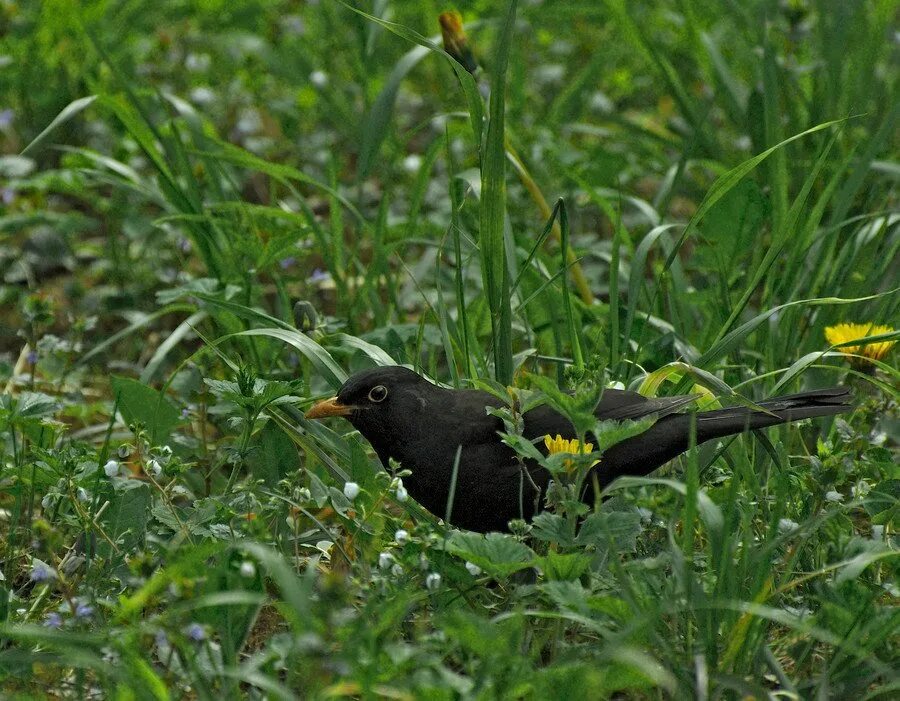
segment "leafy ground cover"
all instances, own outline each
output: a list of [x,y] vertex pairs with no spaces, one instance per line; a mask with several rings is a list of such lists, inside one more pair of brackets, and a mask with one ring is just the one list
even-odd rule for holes
[[[0,688],[5,698],[785,698],[890,698],[898,693],[898,373],[893,343],[898,335],[897,80],[893,3],[562,0],[457,3],[466,29],[434,2],[84,2],[0,2],[0,426]],[[840,418],[791,425],[700,447],[647,479],[617,481],[599,509],[581,511],[562,499],[535,521],[489,537],[454,530],[416,505],[346,424],[307,422],[302,411],[361,368],[399,362],[457,388],[474,383],[560,403],[616,384],[654,396],[696,390],[709,407],[838,384],[854,388],[856,409]]]

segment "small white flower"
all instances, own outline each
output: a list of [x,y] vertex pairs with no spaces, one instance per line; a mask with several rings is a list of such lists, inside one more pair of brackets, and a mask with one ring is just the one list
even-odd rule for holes
[[158,478],[162,473],[162,467],[159,462],[155,459],[151,459],[148,464],[148,468],[150,473],[154,478]]
[[402,503],[408,499],[408,493],[405,487],[402,482],[402,480],[398,480],[398,484],[396,488],[395,495],[397,501]]
[[242,577],[247,578],[254,578],[256,571],[254,563],[250,561],[243,561],[240,566],[239,570]]
[[159,450],[160,454],[164,459],[170,457],[173,453],[173,449],[168,445],[162,445]]
[[189,53],[185,59],[185,67],[188,71],[195,72],[202,72],[208,70],[211,63],[211,57],[207,54],[199,54]]
[[416,174],[420,170],[422,163],[422,157],[417,154],[410,154],[404,158],[402,165],[405,171],[411,174]]
[[480,567],[475,564],[470,562],[466,562],[465,565],[466,568],[469,573],[474,576],[478,576],[483,571]]
[[614,102],[603,92],[597,91],[590,97],[589,104],[590,109],[597,112],[604,113],[612,112],[615,106]]
[[122,444],[118,447],[117,452],[118,456],[123,460],[129,457],[132,449],[130,445],[126,444]]
[[866,496],[871,489],[871,485],[869,485],[865,480],[861,480],[851,488],[851,493],[854,498],[860,498]]
[[208,87],[204,86],[200,86],[193,89],[190,93],[191,100],[199,105],[205,105],[210,104],[216,100],[216,93]]
[[89,500],[89,496],[87,492],[84,488],[79,487],[76,493],[77,497],[80,501],[85,502]]
[[825,495],[825,499],[830,502],[836,502],[834,503],[842,502],[844,497],[841,493],[834,490],[829,490]]
[[790,519],[784,518],[779,520],[778,527],[780,532],[784,533],[788,533],[792,532],[796,530],[800,527],[798,523]]
[[885,526],[878,524],[872,526],[872,531],[871,536],[872,540],[876,540],[878,541],[882,540],[884,536]]
[[343,492],[345,496],[348,500],[353,501],[358,496],[360,492],[360,488],[358,484],[354,482],[346,482],[344,486]]
[[315,86],[319,88],[323,88],[328,84],[329,80],[328,76],[325,72],[320,70],[316,70],[311,73],[309,77],[310,82]]
[[311,498],[311,493],[309,489],[304,487],[296,491],[296,497],[295,497],[297,501],[309,501]]
[[48,494],[43,497],[41,501],[41,505],[44,511],[48,510],[52,507],[53,501],[52,497]]
[[395,563],[391,569],[391,573],[396,577],[400,577],[403,573],[403,568],[399,563]]
[[409,533],[404,529],[398,529],[395,533],[394,539],[398,544],[402,544],[406,543],[409,539]]
[[388,569],[393,563],[394,559],[391,553],[387,552],[380,552],[378,564],[380,569]]
[[235,126],[238,132],[244,135],[248,135],[255,134],[261,131],[264,125],[261,115],[256,109],[250,108],[246,108],[240,112],[238,119]]
[[431,572],[426,576],[425,583],[426,588],[430,591],[435,591],[439,589],[441,585],[441,575],[435,572]]
[[117,476],[119,472],[120,468],[120,464],[116,460],[110,459],[104,466],[104,471],[107,477],[111,478]]

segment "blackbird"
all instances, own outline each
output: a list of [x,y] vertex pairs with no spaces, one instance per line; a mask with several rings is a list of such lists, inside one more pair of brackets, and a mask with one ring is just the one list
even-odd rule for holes
[[[504,430],[502,419],[486,413],[487,408],[501,406],[501,402],[489,393],[477,390],[454,390],[437,386],[407,368],[396,366],[359,371],[347,380],[335,397],[317,403],[305,414],[308,419],[343,416],[370,442],[386,469],[391,457],[411,473],[403,482],[412,497],[437,517],[445,517],[455,468],[457,472],[450,522],[457,527],[480,532],[508,530],[509,520],[520,518],[529,520],[542,502],[551,474],[534,461],[524,460],[527,477],[516,453],[502,442],[497,432]],[[605,389],[594,413],[599,419],[634,420],[652,416],[657,420],[648,430],[606,449],[594,471],[601,488],[622,475],[644,476],[688,449],[692,422],[696,421],[696,443],[805,418],[833,415],[849,410],[849,390],[839,387],[778,397],[759,404],[766,412],[737,407],[688,414],[675,412],[695,399],[696,395],[650,399],[632,391]],[[569,420],[545,404],[524,413],[524,436],[545,451],[542,439],[547,435],[574,438],[576,434]],[[462,449],[456,466],[457,447]]]

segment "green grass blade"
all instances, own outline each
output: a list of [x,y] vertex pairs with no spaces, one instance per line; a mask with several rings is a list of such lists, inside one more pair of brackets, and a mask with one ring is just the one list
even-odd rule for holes
[[511,384],[513,372],[510,285],[506,264],[506,250],[504,232],[506,215],[505,150],[505,101],[506,77],[510,47],[515,20],[517,0],[509,1],[493,65],[493,87],[490,100],[488,126],[483,152],[481,172],[480,227],[480,244],[482,260],[482,276],[491,316],[495,379],[504,384]]

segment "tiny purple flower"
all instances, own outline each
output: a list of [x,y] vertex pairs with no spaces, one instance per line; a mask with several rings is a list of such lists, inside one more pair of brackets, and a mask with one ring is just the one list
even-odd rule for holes
[[181,252],[185,254],[189,254],[192,249],[191,241],[186,238],[180,238],[178,244],[178,246]]
[[206,633],[202,625],[198,623],[191,623],[186,630],[186,634],[188,638],[195,642],[200,642],[206,639]]
[[15,199],[15,190],[9,187],[5,187],[0,190],[0,199],[4,205],[10,205]]
[[292,256],[288,256],[280,260],[279,264],[282,269],[286,270],[296,265],[297,261],[296,257]]
[[5,108],[7,109],[0,110],[0,130],[7,131],[12,125],[15,115],[14,111],[10,108]]
[[39,357],[37,351],[33,350],[30,350],[26,357],[27,362],[31,365],[35,365],[37,362]]
[[183,408],[181,411],[181,417],[183,420],[187,420],[190,416],[190,410],[187,408]]
[[94,611],[93,607],[87,604],[82,603],[77,605],[75,614],[76,618],[83,618],[81,619],[89,618],[93,615]]
[[330,274],[326,271],[321,270],[323,269],[316,268],[312,272],[307,281],[312,284],[318,284],[331,279]]
[[63,622],[62,618],[60,614],[55,612],[51,612],[45,616],[43,626],[50,628],[57,629],[61,627]]
[[158,630],[155,635],[155,643],[157,647],[161,648],[165,647],[169,645],[169,640],[164,630]]
[[47,582],[55,578],[56,574],[53,569],[48,566],[45,563],[39,562],[32,566],[32,569],[30,575],[30,580],[36,583],[42,583]]

